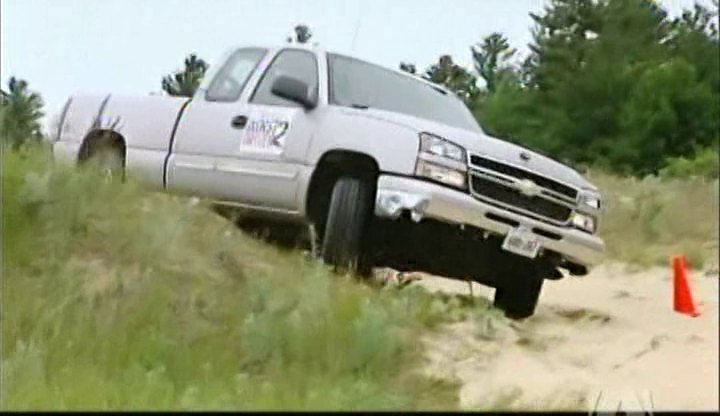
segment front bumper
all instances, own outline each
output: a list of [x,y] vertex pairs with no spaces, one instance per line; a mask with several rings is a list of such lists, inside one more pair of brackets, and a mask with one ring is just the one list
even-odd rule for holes
[[426,217],[448,223],[470,226],[501,235],[505,235],[513,228],[519,225],[525,226],[532,230],[544,249],[559,253],[569,262],[588,267],[599,263],[602,259],[606,246],[601,238],[578,230],[559,227],[529,218],[488,204],[478,200],[467,194],[433,183],[416,179],[391,175],[381,175],[378,180],[375,216],[394,219],[401,217],[402,212],[409,212],[413,220],[419,221]]

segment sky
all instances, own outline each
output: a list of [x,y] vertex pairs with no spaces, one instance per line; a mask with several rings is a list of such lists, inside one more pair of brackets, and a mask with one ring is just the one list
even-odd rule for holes
[[[471,66],[470,47],[495,30],[505,34],[521,56],[527,53],[527,45],[531,40],[529,13],[542,11],[545,0],[220,0],[0,0],[0,80],[5,88],[10,75],[27,80],[31,89],[40,93],[46,104],[45,112],[52,114],[58,111],[68,96],[77,92],[146,94],[160,91],[161,77],[181,68],[184,57],[194,52],[211,64],[229,47],[247,45],[281,45],[296,23],[304,22],[311,26],[314,41],[325,49],[354,56],[386,66],[395,67],[402,61],[414,63],[420,70],[429,66],[443,54],[450,54],[459,64]],[[695,0],[661,0],[673,16],[693,4]],[[709,4],[710,0],[700,0],[701,4]]]

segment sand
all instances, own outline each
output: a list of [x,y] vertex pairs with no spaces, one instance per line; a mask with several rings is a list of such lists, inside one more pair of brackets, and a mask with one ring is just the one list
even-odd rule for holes
[[[427,353],[427,372],[437,377],[461,382],[460,401],[463,408],[476,409],[491,407],[523,408],[554,407],[583,410],[642,410],[719,410],[718,337],[718,277],[715,273],[707,275],[698,271],[691,274],[694,293],[701,302],[702,315],[694,318],[674,312],[672,306],[672,284],[670,267],[631,272],[621,265],[602,265],[587,276],[546,282],[536,314],[520,323],[496,318],[493,331],[487,331],[488,322],[458,322],[423,340]],[[469,294],[468,284],[424,275],[421,280],[414,282],[428,289]],[[473,284],[474,295],[492,299],[493,289]]]

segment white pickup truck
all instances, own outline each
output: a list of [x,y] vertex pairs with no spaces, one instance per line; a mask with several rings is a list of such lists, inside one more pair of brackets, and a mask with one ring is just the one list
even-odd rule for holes
[[231,49],[213,66],[192,99],[165,96],[73,95],[56,118],[57,129],[52,132],[54,157],[79,163],[95,159],[110,173],[128,173],[169,191],[195,194],[243,213],[280,224],[310,226],[325,263],[366,273],[372,265],[427,272],[446,277],[476,281],[496,288],[494,303],[510,317],[523,318],[533,315],[544,279],[560,279],[564,268],[570,275],[583,275],[602,258],[604,244],[597,234],[602,207],[598,189],[569,167],[524,148],[486,135],[461,100],[448,90],[417,77],[339,54],[296,46],[274,47],[243,47]]

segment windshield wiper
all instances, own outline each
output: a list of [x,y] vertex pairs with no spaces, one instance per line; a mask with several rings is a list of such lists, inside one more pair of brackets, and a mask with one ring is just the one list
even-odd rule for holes
[[358,104],[354,103],[350,105],[350,107],[358,109],[368,109],[369,107],[368,105],[360,104]]
[[447,91],[446,91],[441,88],[435,86],[431,86],[431,88],[432,88],[438,92],[439,92],[444,95],[447,95]]

